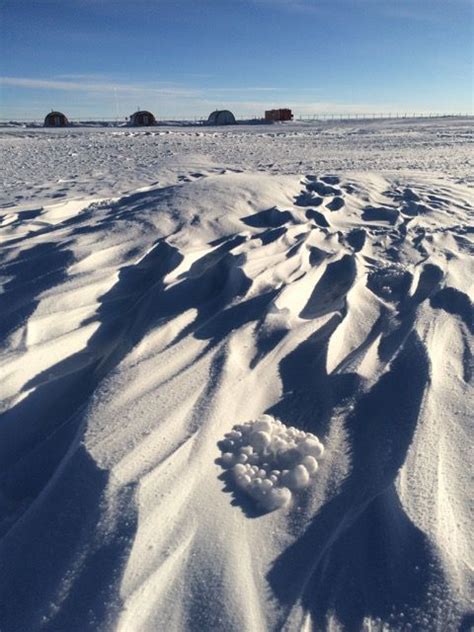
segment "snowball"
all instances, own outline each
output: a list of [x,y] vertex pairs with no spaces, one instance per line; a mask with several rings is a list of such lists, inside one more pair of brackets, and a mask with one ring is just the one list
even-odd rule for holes
[[278,461],[281,466],[285,468],[289,468],[301,461],[302,456],[300,451],[296,447],[292,447],[288,449],[283,451],[279,451],[278,456]]
[[272,511],[286,505],[290,502],[291,498],[291,493],[289,489],[285,487],[281,487],[272,489],[260,502],[262,504],[263,508],[269,511]]
[[233,471],[235,475],[241,475],[246,473],[247,469],[244,464],[238,463],[233,467]]
[[298,448],[303,455],[308,455],[312,456],[316,458],[320,458],[324,452],[324,448],[317,438],[306,437],[301,443]]
[[318,464],[316,460],[313,456],[306,456],[302,459],[302,463],[308,471],[310,475],[315,473],[316,472],[318,468]]
[[252,481],[251,477],[247,474],[244,474],[244,475],[236,477],[236,483],[241,487],[245,489],[246,488],[250,485]]
[[286,443],[283,439],[278,436],[273,440],[272,445],[272,449],[276,452],[284,451],[286,447]]
[[301,489],[307,486],[309,482],[310,478],[309,473],[305,466],[300,464],[295,467],[287,472],[282,478],[282,483],[287,486],[290,490]]
[[219,444],[222,452],[221,463],[224,468],[231,468],[236,486],[244,491],[262,508],[268,511],[272,511],[288,504],[291,500],[292,494],[309,486],[319,470],[317,459],[323,455],[324,447],[316,436],[293,427],[287,427],[279,420],[269,415],[262,415],[255,421],[237,425],[225,437]]
[[222,464],[226,467],[231,467],[234,463],[234,456],[231,452],[227,452],[222,454],[221,458]]
[[254,429],[257,431],[262,431],[267,433],[271,433],[272,431],[272,418],[268,415],[262,415],[254,424]]
[[252,433],[250,437],[250,443],[253,448],[258,452],[262,451],[270,445],[271,441],[271,436],[269,433],[262,431],[258,431]]

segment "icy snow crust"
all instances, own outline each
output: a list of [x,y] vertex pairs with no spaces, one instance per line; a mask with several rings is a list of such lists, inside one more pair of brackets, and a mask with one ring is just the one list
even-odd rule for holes
[[287,505],[291,499],[291,492],[306,488],[315,476],[318,469],[317,459],[323,456],[324,447],[316,436],[293,427],[287,427],[280,421],[268,415],[262,415],[256,421],[234,426],[233,430],[226,434],[225,440],[221,442],[221,462],[224,468],[231,468],[235,483],[251,497],[264,509],[270,511]]
[[0,625],[2,632],[46,631],[189,632],[225,631],[278,632],[365,630],[384,632],[468,630],[471,625],[472,499],[473,176],[470,120],[406,121],[337,124],[136,130],[90,129],[0,131],[3,183],[0,200]]

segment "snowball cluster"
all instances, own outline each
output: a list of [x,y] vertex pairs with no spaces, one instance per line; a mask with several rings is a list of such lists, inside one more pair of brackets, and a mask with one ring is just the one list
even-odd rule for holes
[[316,436],[293,427],[287,427],[280,421],[269,415],[262,415],[255,421],[235,426],[231,432],[227,433],[220,445],[222,451],[221,464],[232,472],[236,485],[247,493],[263,508],[269,511],[282,507],[290,501],[293,492],[307,487],[318,470],[318,459],[324,454],[324,447]]

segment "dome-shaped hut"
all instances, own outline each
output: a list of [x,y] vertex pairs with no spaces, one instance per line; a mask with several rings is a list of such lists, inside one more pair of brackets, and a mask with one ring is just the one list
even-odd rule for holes
[[236,120],[232,112],[228,110],[216,110],[211,113],[208,118],[208,124],[215,125],[226,125],[235,124]]
[[68,126],[69,122],[67,118],[63,113],[56,111],[52,111],[46,115],[44,122],[44,127],[61,127]]
[[156,124],[156,120],[154,116],[151,112],[147,111],[143,111],[139,110],[130,116],[130,124],[134,126],[151,126]]

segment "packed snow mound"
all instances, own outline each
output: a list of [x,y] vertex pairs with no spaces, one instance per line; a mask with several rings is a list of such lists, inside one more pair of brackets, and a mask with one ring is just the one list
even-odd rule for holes
[[261,416],[255,421],[235,426],[231,432],[227,433],[220,446],[222,450],[221,463],[224,468],[231,468],[235,484],[257,502],[260,507],[268,511],[272,511],[288,504],[292,497],[292,493],[305,488],[310,485],[318,470],[318,458],[323,457],[324,446],[314,434],[305,432],[294,427],[288,427],[279,420],[265,414]]

